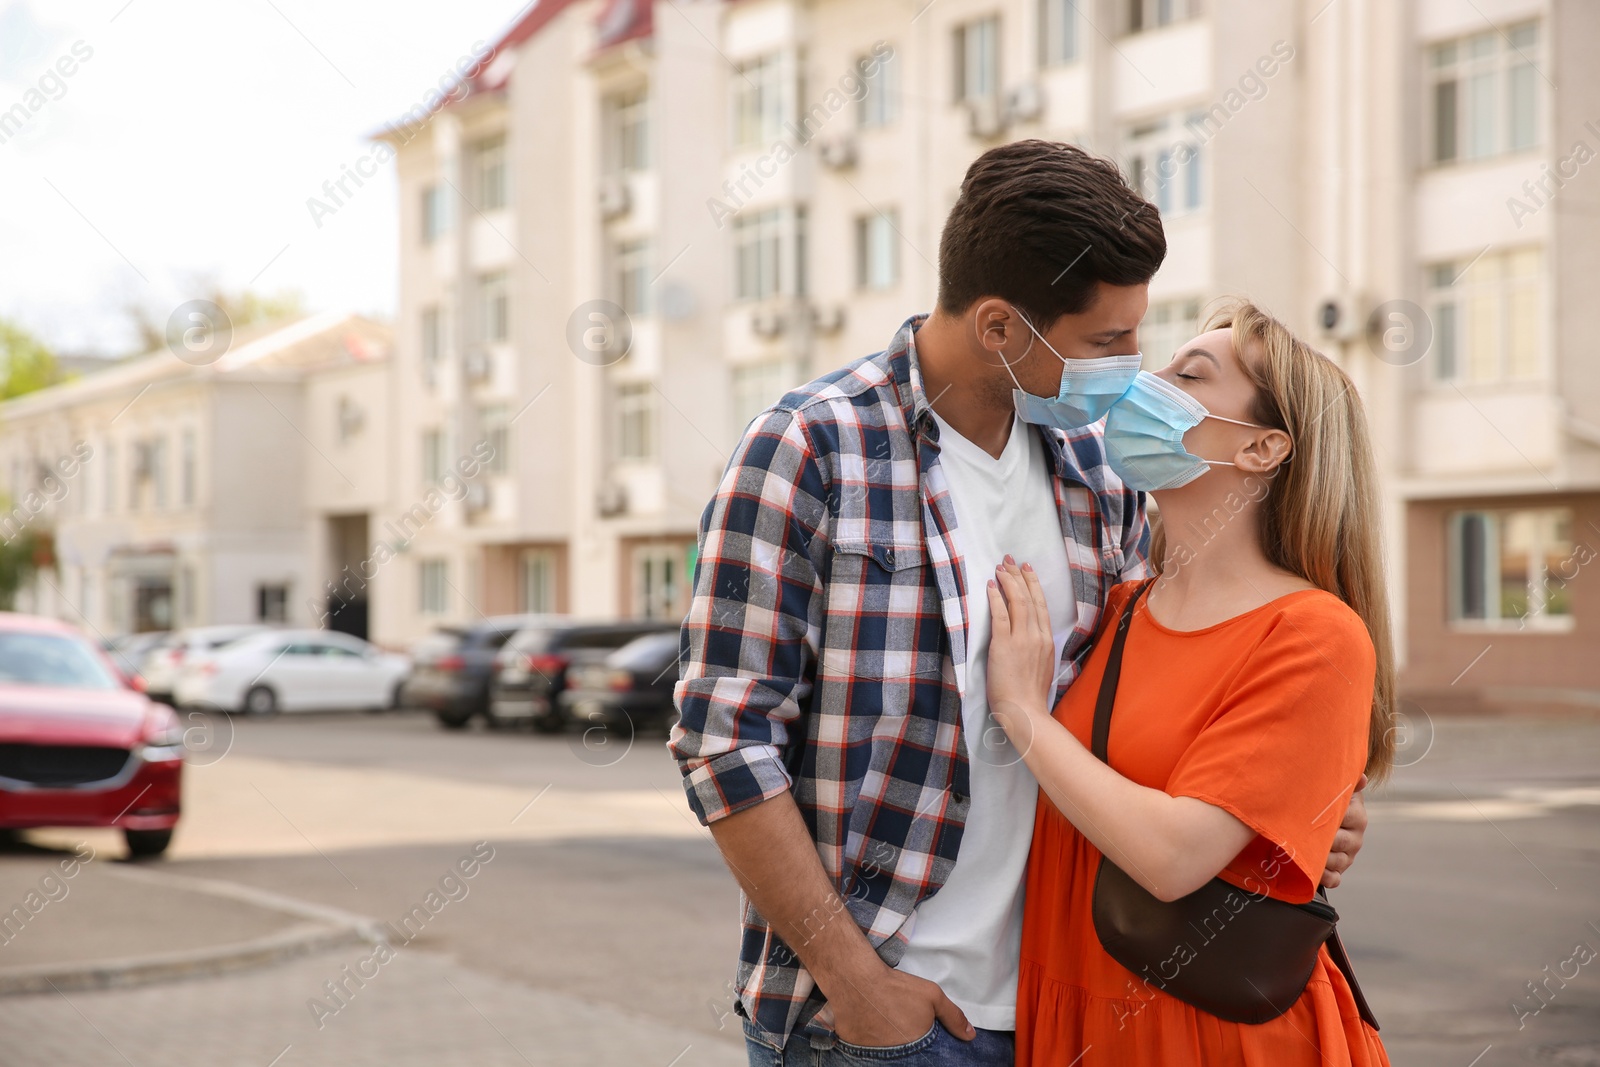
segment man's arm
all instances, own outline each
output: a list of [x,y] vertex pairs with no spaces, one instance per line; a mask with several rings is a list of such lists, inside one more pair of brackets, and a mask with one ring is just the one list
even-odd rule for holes
[[915,1041],[939,1018],[958,1038],[974,1036],[965,1018],[933,983],[895,971],[882,962],[831,882],[795,802],[784,754],[801,739],[790,736],[814,678],[813,617],[822,611],[821,584],[811,557],[811,541],[825,521],[829,490],[803,429],[791,412],[771,411],[747,430],[703,519],[694,595],[683,629],[684,657],[674,700],[681,716],[668,745],[683,772],[691,808],[708,827],[750,903],[798,956],[829,1001],[827,1008],[839,1037],[853,1044],[882,1047]]
[[927,1032],[936,1018],[954,1035],[965,1040],[975,1036],[966,1017],[936,984],[884,965],[828,879],[793,797],[786,793],[711,824],[712,835],[744,893],[805,966],[828,999],[826,1010],[839,1037],[852,1044],[879,1047],[910,1043]]

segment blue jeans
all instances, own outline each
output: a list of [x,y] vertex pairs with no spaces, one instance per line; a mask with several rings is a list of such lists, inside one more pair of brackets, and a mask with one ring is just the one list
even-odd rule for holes
[[795,1032],[781,1053],[751,1037],[751,1024],[745,1023],[749,1067],[857,1067],[874,1064],[894,1064],[906,1067],[1013,1067],[1015,1052],[1014,1032],[977,1029],[975,1038],[970,1042],[958,1040],[936,1021],[928,1033],[908,1044],[881,1048],[855,1046],[830,1036],[813,1038],[801,1030]]

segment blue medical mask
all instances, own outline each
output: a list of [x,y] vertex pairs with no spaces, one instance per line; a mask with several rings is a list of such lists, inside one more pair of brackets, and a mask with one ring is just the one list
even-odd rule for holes
[[1173,384],[1152,373],[1140,371],[1127,391],[1110,407],[1103,436],[1109,465],[1128,488],[1147,492],[1181,487],[1201,477],[1213,466],[1236,466],[1233,462],[1206,460],[1189,453],[1182,442],[1186,432],[1208,418],[1253,428],[1267,429],[1257,424],[1210,414],[1203,404]]
[[1062,357],[1019,311],[1018,316],[1041,343],[1064,364],[1058,397],[1054,398],[1040,397],[1023,390],[1012,372],[1013,381],[1018,385],[1013,394],[1015,412],[1025,422],[1065,430],[1072,430],[1099,421],[1136,378],[1143,358],[1137,353],[1088,359],[1069,359]]

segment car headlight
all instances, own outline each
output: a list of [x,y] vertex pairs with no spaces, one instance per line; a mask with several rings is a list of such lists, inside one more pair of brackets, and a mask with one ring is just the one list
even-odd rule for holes
[[185,733],[181,725],[175,717],[170,717],[143,739],[137,750],[140,758],[147,762],[158,762],[183,759],[185,748]]

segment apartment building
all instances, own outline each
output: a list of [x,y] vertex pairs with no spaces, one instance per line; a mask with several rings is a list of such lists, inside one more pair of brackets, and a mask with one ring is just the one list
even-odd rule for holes
[[[326,620],[321,589],[337,569],[308,538],[309,516],[356,513],[387,493],[384,436],[389,329],[354,316],[326,313],[291,323],[240,329],[220,356],[189,362],[165,349],[122,362],[79,379],[0,403],[0,466],[11,510],[0,517],[0,535],[10,540],[28,531],[38,534],[55,566],[41,569],[18,593],[17,609],[54,615],[104,635],[217,623],[253,622],[310,625]],[[334,624],[346,628],[356,619],[354,610]]]
[[472,444],[493,441],[497,458],[484,486],[418,533],[385,591],[391,639],[414,636],[433,623],[510,610],[673,616],[684,609],[697,518],[742,427],[787,387],[885,345],[902,319],[933,304],[939,232],[969,161],[994,143],[1034,136],[1074,141],[1114,159],[1164,213],[1170,246],[1140,338],[1149,366],[1162,364],[1220,295],[1244,293],[1268,307],[1348,367],[1367,401],[1379,447],[1406,689],[1419,703],[1594,700],[1600,669],[1579,653],[1600,627],[1593,559],[1600,545],[1600,372],[1582,349],[1594,314],[1577,289],[1592,263],[1600,183],[1585,167],[1600,147],[1600,84],[1576,54],[1596,33],[1600,12],[1576,0],[1306,0],[1269,4],[1242,0],[680,0],[674,3],[543,0],[499,39],[468,96],[420,125],[393,132],[402,187],[402,286],[395,367],[400,481],[418,496]]

